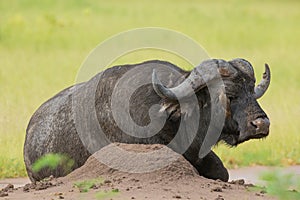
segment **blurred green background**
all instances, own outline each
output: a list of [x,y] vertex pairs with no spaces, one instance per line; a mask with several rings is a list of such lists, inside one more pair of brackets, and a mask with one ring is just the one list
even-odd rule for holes
[[[216,146],[216,151],[228,167],[236,167],[248,165],[285,165],[300,164],[300,125],[298,121],[300,117],[300,73],[299,58],[300,36],[300,2],[295,0],[279,1],[248,1],[244,0],[212,1],[191,1],[167,0],[155,1],[139,0],[118,1],[114,0],[106,1],[90,1],[68,0],[64,1],[46,0],[41,1],[27,0],[0,0],[0,143],[0,178],[26,176],[22,154],[26,127],[33,112],[46,100],[64,88],[73,84],[81,64],[91,50],[104,40],[113,35],[130,29],[149,26],[162,27],[179,31],[191,37],[204,47],[211,57],[220,58],[228,60],[239,57],[249,60],[255,68],[257,79],[261,78],[265,62],[269,63],[272,73],[272,81],[268,92],[259,101],[271,120],[271,129],[270,136],[265,140],[249,141],[236,148],[229,148],[223,145]],[[163,53],[146,51],[139,54],[132,55],[119,60],[120,63],[135,63],[150,59],[165,59],[186,68],[182,62],[173,56]]]

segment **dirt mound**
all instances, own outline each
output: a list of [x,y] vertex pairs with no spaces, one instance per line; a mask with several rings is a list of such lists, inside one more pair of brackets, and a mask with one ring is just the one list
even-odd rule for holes
[[157,179],[172,180],[187,178],[190,176],[198,176],[197,172],[194,168],[183,156],[176,153],[165,146],[157,144],[152,145],[136,144],[126,144],[114,143],[102,149],[91,156],[82,167],[74,171],[61,180],[66,181],[72,181],[84,179],[88,179],[98,177],[103,177],[116,179],[126,177],[137,178],[135,177],[144,178],[147,180]]

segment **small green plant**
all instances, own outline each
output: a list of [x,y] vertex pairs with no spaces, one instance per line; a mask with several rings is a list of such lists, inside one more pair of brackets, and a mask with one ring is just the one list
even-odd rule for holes
[[96,193],[96,197],[97,199],[101,199],[110,198],[118,194],[119,193],[119,189],[113,189],[110,191],[101,191]]
[[300,180],[298,176],[297,178],[297,175],[290,173],[283,173],[277,170],[276,170],[268,172],[264,172],[260,177],[260,179],[266,182],[266,187],[264,188],[265,192],[271,195],[276,196],[281,200],[293,200],[300,199]]
[[43,169],[44,168],[49,168],[52,170],[53,170],[60,166],[62,167],[64,171],[69,172],[74,164],[74,160],[70,159],[68,156],[61,154],[57,154],[51,153],[43,156],[36,161],[34,163],[32,166],[32,171],[36,173]]
[[78,188],[80,191],[81,192],[87,192],[92,188],[98,184],[104,183],[103,182],[103,180],[101,179],[94,179],[90,180],[87,180],[74,183],[74,186]]

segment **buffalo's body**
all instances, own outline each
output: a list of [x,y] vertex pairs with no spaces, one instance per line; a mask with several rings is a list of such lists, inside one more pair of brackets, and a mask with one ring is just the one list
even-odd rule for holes
[[[169,87],[174,87],[180,85],[192,72],[185,71],[170,63],[162,61],[149,61],[144,63],[133,65],[116,66],[106,70],[98,74],[90,80],[84,83],[77,84],[62,91],[46,102],[35,112],[30,121],[27,130],[26,139],[24,147],[24,158],[28,175],[32,181],[39,180],[51,175],[58,177],[66,175],[66,171],[60,168],[53,170],[47,168],[37,172],[32,172],[32,165],[39,158],[48,153],[59,153],[66,154],[75,161],[72,170],[82,166],[92,152],[88,150],[87,146],[79,135],[75,117],[79,114],[74,112],[74,105],[78,106],[74,100],[75,96],[81,96],[82,104],[86,101],[84,99],[91,86],[95,86],[94,103],[97,120],[108,141],[113,142],[154,144],[158,143],[166,145],[170,143],[177,133],[180,124],[185,120],[176,100],[170,100],[159,95],[152,84],[147,84],[137,89],[130,97],[130,115],[135,123],[141,126],[145,126],[150,123],[149,110],[152,105],[160,105],[168,115],[168,117],[162,129],[156,134],[146,138],[135,137],[124,133],[118,126],[114,120],[111,105],[113,91],[119,80],[129,71],[135,68],[145,69],[155,65],[171,68],[175,73],[171,76],[165,75],[163,83]],[[252,132],[261,128],[260,125],[255,125],[257,119],[267,119],[266,115],[256,102],[255,98],[249,94],[254,88],[254,80],[242,71],[237,68],[234,62],[232,64],[239,75],[232,78],[224,76],[225,89],[231,92],[228,97],[229,104],[226,109],[226,118],[222,133],[219,140],[223,140],[232,146],[252,138],[258,138],[265,137],[268,133],[268,123],[264,128],[264,132],[250,134],[246,137],[242,131],[243,128],[247,129],[244,124],[252,123]],[[220,179],[226,181],[228,180],[228,174],[219,158],[211,151],[202,159],[198,158],[200,148],[207,131],[211,115],[211,98],[207,87],[203,87],[196,91],[200,115],[200,119],[197,133],[188,149],[184,153],[184,157],[198,170],[199,174],[209,178]],[[237,87],[234,83],[243,84],[241,80],[251,81],[245,84],[251,89]],[[242,94],[240,98],[231,99],[232,93]],[[224,63],[226,61],[212,60],[210,62]],[[102,146],[106,145],[107,141],[104,141]],[[192,113],[189,117],[193,117]],[[86,118],[82,120],[90,120]]]

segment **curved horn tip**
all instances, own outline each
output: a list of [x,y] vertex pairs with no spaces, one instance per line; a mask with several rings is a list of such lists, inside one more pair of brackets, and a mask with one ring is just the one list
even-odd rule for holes
[[159,79],[155,69],[153,69],[152,76],[152,83],[155,84],[161,84],[161,81]]
[[263,74],[263,78],[265,79],[267,79],[265,78],[270,79],[270,68],[268,64],[266,62],[265,65],[265,72]]
[[269,69],[269,66],[266,62],[265,64],[265,68],[266,70]]
[[265,65],[265,72],[271,73],[270,72],[270,68],[268,64],[266,62]]
[[159,78],[158,77],[158,76],[155,69],[153,69],[152,76],[152,83],[154,91],[162,98],[165,98],[176,99],[176,95],[175,97],[174,95],[169,89],[164,86],[163,85]]
[[261,97],[265,93],[269,86],[271,77],[270,69],[268,65],[269,64],[265,64],[265,72],[263,74],[263,78],[259,84],[254,88],[254,97],[257,99]]

